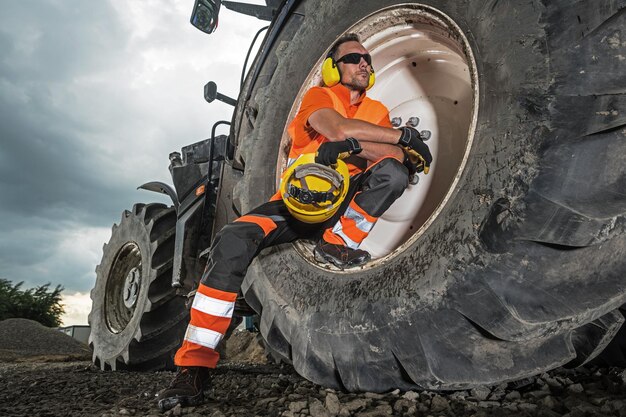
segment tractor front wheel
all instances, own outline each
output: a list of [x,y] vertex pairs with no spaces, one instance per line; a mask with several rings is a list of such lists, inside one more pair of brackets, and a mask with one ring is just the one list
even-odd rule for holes
[[136,204],[131,211],[124,211],[120,224],[113,226],[111,240],[104,246],[102,261],[96,268],[97,277],[95,286],[91,293],[93,303],[89,319],[91,330],[89,344],[93,351],[93,362],[102,369],[127,369],[150,370],[174,368],[173,355],[181,343],[188,318],[188,312],[183,298],[176,295],[171,283],[176,217],[175,209],[161,204]]

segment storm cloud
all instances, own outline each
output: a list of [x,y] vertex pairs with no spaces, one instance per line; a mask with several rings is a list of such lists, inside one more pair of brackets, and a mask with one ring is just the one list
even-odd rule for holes
[[208,104],[203,100],[202,87],[208,80],[215,80],[224,94],[237,96],[240,73],[248,45],[256,31],[267,22],[223,11],[218,32],[207,37],[188,23],[194,0],[176,1],[25,1],[0,3],[0,277],[16,282],[23,280],[28,287],[49,282],[62,285],[69,291],[87,292],[93,285],[102,246],[109,238],[111,225],[119,220],[122,210],[132,207],[133,202],[168,201],[161,196],[136,189],[139,184],[155,180],[170,182],[168,170],[168,153],[209,136],[211,125],[217,120],[230,118],[232,107],[219,103]]

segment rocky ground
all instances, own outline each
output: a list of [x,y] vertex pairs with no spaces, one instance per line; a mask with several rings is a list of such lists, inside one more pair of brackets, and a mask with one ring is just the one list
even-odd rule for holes
[[[481,387],[468,391],[446,392],[392,392],[384,394],[366,393],[352,394],[335,391],[313,384],[297,375],[289,365],[252,364],[241,362],[251,356],[258,362],[258,350],[250,340],[254,336],[234,338],[236,350],[248,350],[244,357],[230,354],[231,362],[226,362],[214,372],[212,387],[206,392],[206,403],[200,406],[182,409],[178,407],[164,414],[170,416],[206,416],[215,417],[238,416],[310,416],[315,417],[348,416],[368,417],[381,416],[529,416],[545,417],[560,416],[578,417],[589,416],[613,416],[626,417],[626,370],[615,368],[586,368],[574,370],[559,369],[527,380],[491,387]],[[11,350],[11,355],[0,355],[0,416],[162,416],[157,407],[154,395],[169,383],[174,376],[173,372],[103,372],[86,361],[75,361],[75,352],[63,357],[58,351],[64,344],[74,350],[73,341],[58,339],[47,333],[56,340],[54,357],[31,354],[16,360],[16,349]],[[0,338],[0,349],[9,342]],[[4,332],[1,336],[12,336]]]
[[85,360],[91,359],[91,353],[87,346],[77,341],[63,333],[54,329],[48,328],[32,320],[18,318],[0,321],[0,362],[11,361],[15,362],[26,361],[35,361],[39,362],[52,361]]
[[[207,400],[204,405],[185,409],[175,408],[164,414],[171,416],[311,416],[315,417],[338,416],[372,417],[377,416],[526,416],[552,417],[615,416],[626,417],[626,374],[620,369],[557,370],[523,382],[523,386],[503,385],[491,388],[482,387],[467,391],[439,393],[435,392],[393,392],[381,395],[372,393],[348,394],[324,388],[311,383],[298,376],[289,366],[259,365],[227,363],[216,370],[212,388],[206,392]],[[154,399],[155,394],[171,380],[174,374],[170,372],[143,373],[133,372],[103,372],[86,362],[36,363],[0,363],[0,416],[161,416]]]

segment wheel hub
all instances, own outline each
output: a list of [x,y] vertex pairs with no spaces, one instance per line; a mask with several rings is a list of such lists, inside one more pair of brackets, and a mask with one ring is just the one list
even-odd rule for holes
[[119,250],[113,263],[107,279],[105,299],[105,313],[107,326],[112,333],[120,333],[125,329],[132,318],[138,301],[141,290],[142,262],[142,256],[138,245],[133,242],[128,242]]
[[141,275],[141,271],[136,267],[130,270],[126,277],[124,285],[123,292],[122,296],[124,301],[124,305],[129,309],[133,308],[135,306],[138,296],[140,287]]
[[[376,85],[368,92],[369,96],[382,102],[390,109],[390,117],[400,125],[407,123],[431,133],[428,142],[434,161],[429,175],[419,174],[419,183],[414,180],[403,194],[380,218],[361,247],[372,255],[373,261],[366,265],[365,269],[377,266],[405,249],[421,236],[442,210],[454,191],[465,167],[475,130],[479,97],[476,64],[467,38],[452,19],[440,11],[425,5],[404,4],[386,8],[364,18],[345,32],[359,33],[363,44],[370,52],[376,72]],[[320,85],[321,78],[319,70],[324,54],[305,81],[294,103],[288,120],[292,120],[298,110],[303,95],[311,87]],[[318,267],[311,256],[311,244],[296,241],[295,246],[302,256]],[[280,154],[277,162],[279,174],[287,160],[286,155]],[[289,137],[286,127],[280,149],[288,149]]]

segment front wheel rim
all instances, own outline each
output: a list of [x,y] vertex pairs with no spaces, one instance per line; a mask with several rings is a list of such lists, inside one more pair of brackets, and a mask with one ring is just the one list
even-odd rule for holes
[[105,305],[104,307],[105,319],[107,326],[111,332],[116,334],[120,333],[127,327],[133,316],[137,303],[138,296],[141,289],[141,282],[142,258],[139,246],[133,242],[128,242],[119,250],[109,274],[106,285],[105,292]]

